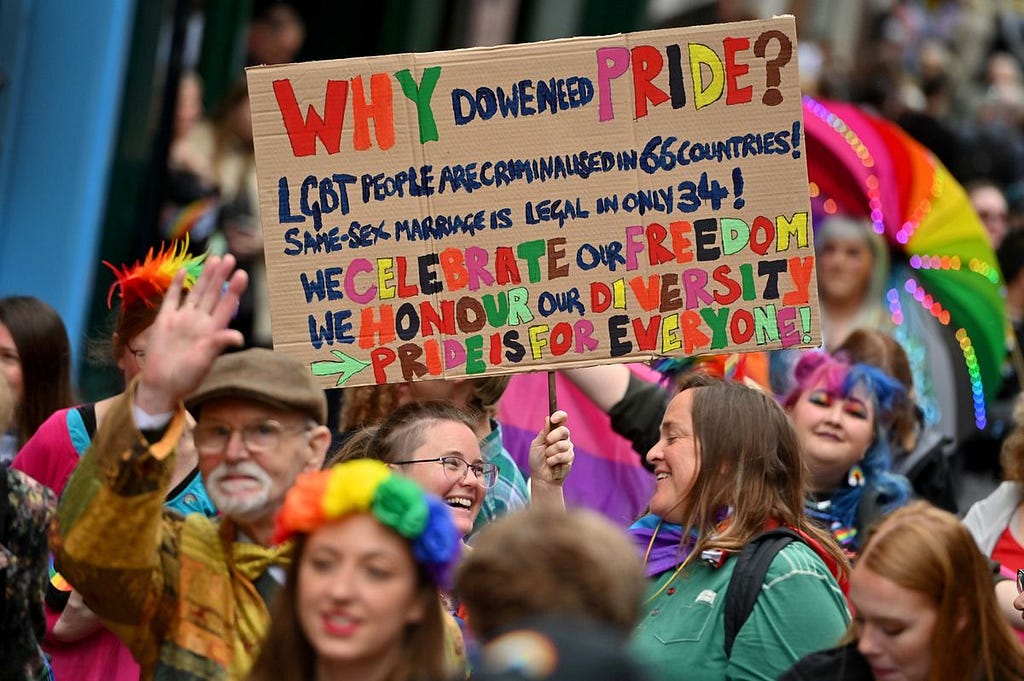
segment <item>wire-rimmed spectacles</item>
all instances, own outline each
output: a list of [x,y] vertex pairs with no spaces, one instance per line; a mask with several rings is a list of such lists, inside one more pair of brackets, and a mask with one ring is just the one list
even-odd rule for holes
[[496,484],[498,476],[498,468],[494,463],[482,462],[470,464],[463,458],[455,456],[442,456],[440,457],[396,462],[396,465],[401,465],[423,463],[440,463],[447,479],[454,482],[461,482],[471,469],[475,477],[483,483],[484,487],[490,489]]
[[194,431],[194,440],[198,452],[205,454],[215,454],[225,451],[234,433],[238,431],[248,452],[260,453],[276,449],[280,444],[282,436],[288,433],[296,433],[310,430],[310,425],[288,427],[273,419],[268,420],[235,428],[226,424],[213,422],[198,423]]

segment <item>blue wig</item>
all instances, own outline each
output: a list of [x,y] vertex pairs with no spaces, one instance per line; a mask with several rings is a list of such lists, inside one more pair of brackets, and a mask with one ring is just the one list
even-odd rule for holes
[[844,398],[858,388],[867,393],[875,408],[874,438],[864,457],[859,463],[864,475],[864,485],[841,486],[832,492],[830,516],[843,527],[856,527],[859,506],[866,491],[870,491],[878,496],[882,513],[887,514],[909,501],[912,489],[909,481],[904,476],[891,472],[891,453],[888,433],[898,409],[908,397],[905,386],[879,368],[861,363],[850,364],[822,352],[808,352],[799,360],[794,370],[796,386],[782,403],[791,408],[805,391],[821,386],[833,395]]

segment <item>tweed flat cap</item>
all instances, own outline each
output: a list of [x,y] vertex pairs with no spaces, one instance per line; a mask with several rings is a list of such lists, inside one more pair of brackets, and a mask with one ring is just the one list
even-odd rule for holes
[[291,410],[307,415],[319,424],[326,424],[327,408],[326,397],[322,388],[315,383],[311,374],[302,364],[288,355],[263,348],[252,348],[243,351],[224,354],[215,360],[210,371],[196,391],[185,400],[186,407],[194,413],[208,400],[225,397],[232,397],[248,399],[275,407]]

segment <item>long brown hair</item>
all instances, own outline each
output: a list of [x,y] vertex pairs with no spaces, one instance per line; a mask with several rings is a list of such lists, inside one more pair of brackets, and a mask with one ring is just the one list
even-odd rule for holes
[[[721,380],[699,372],[687,376],[680,385],[679,393],[693,390],[692,423],[700,463],[691,493],[679,502],[684,520],[684,538],[697,529],[697,541],[691,555],[699,556],[706,549],[739,550],[772,523],[778,523],[798,529],[818,542],[834,559],[844,574],[849,565],[832,536],[812,523],[804,514],[805,476],[796,435],[786,414],[774,399],[761,391],[736,382]],[[732,508],[729,522],[725,528],[716,528],[716,516],[723,508]]]
[[1024,653],[1001,613],[994,594],[989,563],[980,552],[968,531],[955,516],[922,500],[898,509],[870,530],[858,558],[858,568],[866,568],[902,587],[925,595],[938,611],[932,642],[929,680],[934,681],[957,681],[980,678],[990,681],[1024,678]]
[[[316,677],[316,653],[300,625],[297,608],[298,573],[308,541],[308,536],[300,534],[295,537],[294,552],[285,583],[278,593],[271,609],[271,622],[259,655],[248,677],[249,681],[307,681]],[[423,618],[408,626],[400,660],[389,677],[389,681],[431,681],[448,678],[451,671],[446,665],[444,615],[437,587],[424,569],[417,562],[418,580],[417,596],[422,606]]]
[[19,448],[54,411],[74,405],[71,383],[71,348],[65,325],[57,312],[44,301],[29,296],[11,296],[0,299],[0,323],[8,329],[18,353],[23,382],[23,397],[14,412]]

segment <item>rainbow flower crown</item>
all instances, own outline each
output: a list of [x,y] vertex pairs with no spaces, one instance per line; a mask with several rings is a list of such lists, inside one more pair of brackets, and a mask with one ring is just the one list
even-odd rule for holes
[[157,304],[167,290],[175,274],[180,270],[187,270],[183,288],[187,290],[193,286],[201,271],[207,254],[193,256],[188,253],[189,241],[187,234],[184,239],[164,245],[157,252],[151,247],[144,259],[131,266],[123,265],[119,267],[107,261],[102,261],[114,274],[116,278],[108,292],[107,304],[110,309],[115,292],[119,292],[123,306],[132,306],[141,302],[151,307]]
[[413,481],[395,473],[384,463],[369,459],[357,459],[337,464],[329,469],[300,475],[288,493],[276,517],[274,541],[279,544],[297,534],[309,534],[324,524],[356,513],[370,513],[380,522],[410,541],[416,561],[426,569],[437,585],[446,587],[453,567],[459,556],[461,545],[458,533],[447,507],[440,499],[427,493]]

